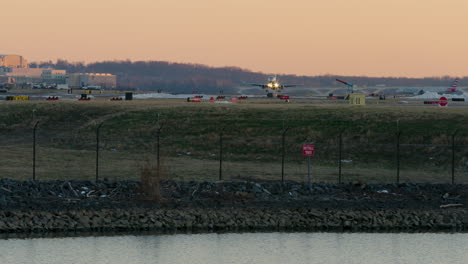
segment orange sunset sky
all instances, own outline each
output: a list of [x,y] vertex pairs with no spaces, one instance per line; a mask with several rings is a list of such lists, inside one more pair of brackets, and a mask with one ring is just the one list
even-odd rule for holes
[[468,0],[231,0],[8,0],[1,0],[1,21],[0,54],[20,54],[30,61],[65,59],[71,61],[130,60],[162,60],[206,64],[212,66],[235,66],[267,73],[285,73],[301,75],[335,74],[344,75],[389,76],[468,76]]

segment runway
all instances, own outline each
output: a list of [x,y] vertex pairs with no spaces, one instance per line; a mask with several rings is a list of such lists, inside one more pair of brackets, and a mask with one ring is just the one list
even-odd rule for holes
[[[385,100],[379,100],[379,97],[366,96],[366,107],[441,107],[437,104],[424,104],[424,101],[437,101],[441,95],[435,92],[427,92],[426,96],[422,95],[414,96],[391,96],[387,95]],[[29,96],[29,101],[45,101],[50,97],[58,97],[58,101],[77,101],[85,91],[75,90],[72,95],[65,90],[40,90],[42,91],[31,90],[19,91],[14,91],[0,94],[0,101],[5,101],[7,96]],[[137,101],[142,100],[155,100],[174,99],[185,100],[188,98],[196,96],[201,97],[201,103],[208,103],[210,98],[216,99],[218,95],[214,94],[178,94],[164,93],[142,92],[134,92],[133,99]],[[308,104],[307,102],[314,104],[340,104],[345,105],[349,103],[346,100],[340,99],[330,99],[327,95],[291,94],[288,104]],[[215,102],[231,103],[231,98],[243,96],[248,98],[241,103],[254,103],[252,99],[260,103],[265,103],[278,104],[287,103],[277,98],[268,98],[266,94],[256,93],[251,94],[223,95],[227,98]],[[120,91],[92,91],[87,96],[92,100],[101,101],[108,101],[112,98],[125,98],[125,91]],[[468,107],[468,93],[462,95],[446,96],[449,98],[448,107],[459,107],[461,108]],[[452,98],[464,98],[465,102],[455,102],[450,100]],[[321,89],[321,91],[326,93],[326,88]],[[342,97],[345,95],[337,94]]]

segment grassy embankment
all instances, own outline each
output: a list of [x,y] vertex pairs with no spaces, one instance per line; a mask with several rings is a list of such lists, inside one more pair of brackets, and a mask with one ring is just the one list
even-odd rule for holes
[[[1,166],[0,171],[3,178],[27,179],[31,177],[32,151],[32,127],[35,121],[39,121],[37,139],[37,179],[95,179],[95,131],[98,123],[103,123],[101,130],[100,176],[112,179],[138,178],[143,163],[148,159],[154,159],[157,122],[158,118],[163,126],[161,134],[161,151],[164,163],[171,177],[185,180],[196,179],[217,179],[219,167],[219,132],[223,128],[223,179],[252,178],[279,179],[281,175],[281,134],[284,128],[289,127],[286,136],[285,179],[303,180],[307,172],[305,160],[301,155],[301,143],[306,142],[315,142],[317,150],[312,162],[313,179],[317,181],[337,181],[337,169],[339,133],[343,133],[343,170],[343,181],[390,182],[395,180],[396,135],[397,127],[402,131],[401,142],[401,181],[422,181],[445,182],[450,181],[451,149],[449,135],[458,130],[457,145],[468,144],[468,109],[460,108],[368,106],[354,107],[342,104],[330,104],[325,101],[296,101],[292,104],[285,104],[275,100],[247,100],[237,105],[225,104],[189,104],[182,100],[141,100],[129,102],[6,102],[0,103],[0,125],[2,136]],[[468,182],[463,164],[467,161],[467,147],[457,146],[456,175],[458,181]]]

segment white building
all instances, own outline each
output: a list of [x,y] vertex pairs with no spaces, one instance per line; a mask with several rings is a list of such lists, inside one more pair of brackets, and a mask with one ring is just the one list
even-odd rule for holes
[[70,88],[87,88],[91,87],[106,89],[116,89],[116,75],[105,73],[72,73],[74,74],[69,74],[68,79],[68,84]]
[[67,75],[66,70],[57,70],[49,68],[9,68],[5,75],[14,78],[16,83],[35,83],[58,84],[66,84],[67,80]]

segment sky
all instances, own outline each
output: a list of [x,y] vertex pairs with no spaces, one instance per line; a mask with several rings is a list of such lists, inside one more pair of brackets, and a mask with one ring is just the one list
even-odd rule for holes
[[20,54],[30,61],[44,61],[62,59],[73,61],[92,62],[106,60],[159,60],[177,62],[205,64],[211,66],[233,66],[266,73],[309,75],[393,76],[397,77],[468,76],[468,0],[198,0],[1,0],[0,18],[1,22],[0,54]]

